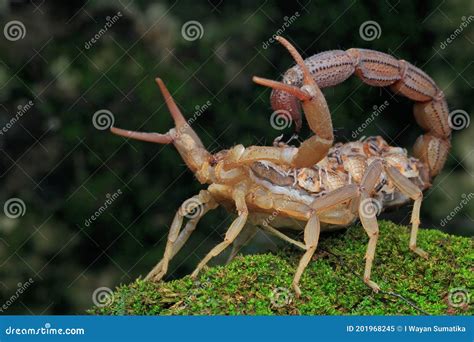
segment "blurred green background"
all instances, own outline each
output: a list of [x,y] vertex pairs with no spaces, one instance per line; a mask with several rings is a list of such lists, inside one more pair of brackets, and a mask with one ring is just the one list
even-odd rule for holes
[[[161,257],[170,223],[180,203],[203,188],[186,168],[173,147],[125,140],[93,125],[93,114],[103,109],[112,113],[116,126],[136,130],[164,132],[173,126],[154,81],[155,76],[162,77],[184,113],[189,117],[211,102],[192,125],[210,151],[216,151],[238,144],[269,144],[279,135],[291,136],[292,127],[279,132],[270,126],[269,91],[250,82],[253,75],[276,79],[294,63],[284,48],[268,40],[277,32],[291,40],[305,57],[326,50],[356,47],[375,49],[409,61],[426,71],[445,92],[451,110],[462,110],[468,120],[473,110],[474,62],[474,3],[468,0],[448,1],[267,1],[257,4],[253,1],[57,1],[0,1],[2,35],[0,39],[0,126],[8,128],[0,133],[0,204],[17,197],[25,204],[18,219],[0,213],[0,306],[8,303],[2,314],[74,314],[92,306],[93,291],[101,287],[111,288],[146,274]],[[421,131],[414,121],[411,102],[380,88],[368,87],[354,77],[339,86],[324,90],[333,118],[337,142],[352,140],[351,134],[386,100],[390,104],[368,126],[359,137],[380,134],[392,144],[410,148]],[[471,237],[474,232],[474,203],[467,200],[474,191],[473,124],[454,132],[451,151],[446,166],[425,196],[422,211],[422,226]],[[232,216],[220,208],[206,216],[188,243],[172,264],[169,279],[190,272],[207,251],[221,239]],[[411,206],[381,216],[399,223],[408,224]],[[265,238],[258,238],[246,251],[263,252],[272,246]],[[111,196],[120,193],[94,221],[86,222]],[[13,38],[6,28],[13,21],[20,21],[20,37]],[[375,32],[359,32],[367,21],[375,21]],[[32,284],[17,297],[18,290],[31,279]],[[29,100],[34,104],[22,116],[16,113],[28,107]]]

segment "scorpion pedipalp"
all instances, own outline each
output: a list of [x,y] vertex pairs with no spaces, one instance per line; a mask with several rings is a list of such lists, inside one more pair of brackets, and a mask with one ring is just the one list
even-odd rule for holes
[[253,82],[254,82],[260,85],[283,91],[295,97],[301,101],[306,101],[311,99],[312,97],[307,91],[302,90],[298,87],[272,80],[255,76],[252,78]]
[[110,131],[114,134],[128,138],[138,140],[150,142],[162,144],[169,144],[173,142],[173,138],[169,133],[163,134],[156,133],[150,132],[151,133],[145,132],[140,132],[127,130],[114,127],[110,127]]
[[[176,126],[166,133],[162,134],[150,132],[142,132],[126,130],[114,127],[109,128],[111,132],[117,135],[132,139],[163,144],[168,144],[173,143],[189,168],[195,172],[199,172],[208,161],[210,156],[209,152],[205,148],[200,139],[188,123],[180,111],[164,83],[160,78],[156,78],[156,82],[160,88],[166,104]],[[201,181],[205,182],[205,178]]]
[[285,39],[281,37],[276,38],[290,53],[301,69],[303,74],[303,81],[299,88],[290,84],[254,77],[253,80],[258,84],[269,87],[275,90],[282,91],[294,96],[299,99],[309,126],[315,135],[302,142],[298,150],[291,163],[295,167],[308,167],[315,164],[325,157],[334,140],[333,129],[332,123],[328,106],[322,93],[307,67],[305,65],[302,57],[291,44]]

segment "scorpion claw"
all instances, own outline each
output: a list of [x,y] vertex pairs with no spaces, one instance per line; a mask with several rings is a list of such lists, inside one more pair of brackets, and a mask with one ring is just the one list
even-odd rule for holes
[[161,281],[165,274],[163,271],[160,271],[159,273],[155,275],[152,279],[152,281],[157,282]]
[[364,279],[364,282],[376,293],[378,293],[380,290],[380,286],[376,283],[375,282],[370,280],[371,279]]
[[429,255],[429,254],[420,248],[418,247],[414,247],[416,248],[411,248],[412,251],[418,255],[425,259],[428,259]]
[[295,292],[296,297],[299,298],[301,295],[301,290],[299,286],[297,285],[299,284],[293,283],[292,286]]

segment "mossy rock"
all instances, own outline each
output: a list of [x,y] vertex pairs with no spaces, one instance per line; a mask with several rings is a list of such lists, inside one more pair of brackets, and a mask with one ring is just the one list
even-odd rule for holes
[[379,223],[381,232],[371,278],[381,286],[382,291],[376,294],[366,286],[361,278],[364,268],[364,256],[368,239],[361,226],[354,226],[345,231],[322,236],[317,252],[304,273],[301,282],[302,297],[296,299],[291,289],[292,278],[302,253],[294,248],[277,254],[238,256],[230,265],[207,268],[195,282],[189,276],[169,282],[154,283],[138,279],[133,283],[118,287],[114,293],[110,304],[90,309],[89,314],[118,315],[290,315],[296,314],[309,315],[371,315],[474,314],[473,306],[470,302],[469,295],[474,295],[474,239],[448,235],[436,230],[421,230],[418,238],[419,246],[430,254],[428,261],[408,250],[409,228],[384,221]]

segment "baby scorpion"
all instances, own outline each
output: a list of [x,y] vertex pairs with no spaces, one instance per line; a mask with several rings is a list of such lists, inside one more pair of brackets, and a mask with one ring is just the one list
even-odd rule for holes
[[[195,278],[209,261],[232,244],[231,259],[242,245],[248,242],[259,228],[264,230],[302,249],[304,253],[299,262],[292,284],[297,295],[302,294],[299,285],[301,276],[316,250],[321,231],[347,227],[359,218],[369,238],[366,254],[364,282],[376,292],[381,288],[370,278],[379,232],[376,216],[382,210],[414,201],[409,249],[424,258],[428,254],[416,245],[423,191],[431,186],[431,180],[441,169],[448,153],[451,130],[448,124],[448,109],[442,92],[428,76],[408,62],[399,61],[381,52],[358,49],[324,52],[304,60],[292,45],[280,36],[277,40],[288,50],[297,64],[286,73],[280,82],[254,77],[254,82],[272,88],[271,102],[274,110],[288,111],[300,128],[301,124],[300,105],[313,135],[296,147],[280,143],[273,146],[237,146],[212,154],[208,152],[198,136],[186,121],[161,79],[156,80],[176,126],[164,134],[129,131],[112,127],[111,132],[128,138],[164,144],[174,144],[187,166],[202,184],[208,184],[207,188],[183,203],[177,212],[171,225],[163,258],[146,277],[150,280],[159,281],[167,273],[169,262],[183,246],[200,220],[207,212],[220,206],[238,214],[226,232],[224,240],[212,249],[200,262],[191,276]],[[371,137],[361,141],[333,144],[334,137],[330,112],[320,88],[334,85],[346,79],[353,72],[366,83],[376,86],[390,86],[394,90],[418,102],[415,106],[415,119],[428,133],[418,139],[414,149],[414,157],[409,157],[405,149],[390,146],[380,137]],[[284,229],[304,230],[303,242],[294,239],[284,233]],[[200,208],[195,216],[188,215]],[[189,218],[183,228],[184,218]]]

